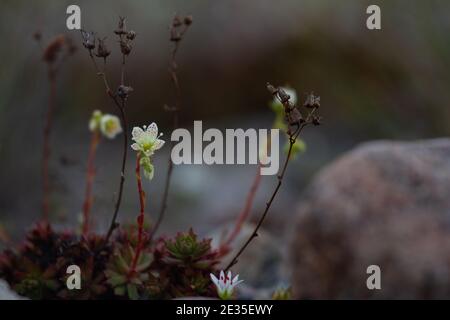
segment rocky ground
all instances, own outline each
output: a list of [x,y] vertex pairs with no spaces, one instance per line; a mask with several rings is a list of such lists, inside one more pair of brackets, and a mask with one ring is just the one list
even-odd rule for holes
[[[292,230],[290,254],[293,286],[296,298],[450,298],[450,138],[416,142],[398,142],[384,141],[367,143],[344,155],[321,171],[304,193],[297,212],[296,223]],[[366,286],[366,267],[374,264],[380,266],[382,274],[382,290],[369,291]]]

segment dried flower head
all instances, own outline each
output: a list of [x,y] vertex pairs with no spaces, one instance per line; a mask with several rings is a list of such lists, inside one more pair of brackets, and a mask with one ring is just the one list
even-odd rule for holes
[[118,35],[123,35],[127,34],[126,27],[126,21],[125,17],[119,17],[118,28],[113,32]]
[[134,40],[136,36],[136,32],[132,30],[128,32],[126,36],[128,38],[126,39],[133,40]]
[[132,48],[131,44],[127,41],[123,40],[120,40],[120,48],[123,55],[129,55],[131,52]]
[[192,16],[190,15],[189,15],[185,17],[184,20],[184,24],[188,26],[192,24],[193,20]]
[[305,103],[304,102],[304,107],[309,108],[319,108],[320,106],[320,98],[319,96],[315,96],[314,93],[310,93],[307,97]]
[[243,282],[243,280],[239,280],[239,275],[236,275],[233,279],[231,271],[228,271],[226,277],[224,271],[220,271],[220,275],[218,280],[215,275],[211,273],[210,276],[212,281],[215,285],[217,289],[218,296],[223,300],[227,300],[231,298],[233,294],[234,290],[235,287],[242,282]]
[[106,58],[110,55],[111,51],[109,50],[108,49],[105,43],[106,38],[102,38],[104,39],[97,39],[97,51],[95,54],[97,57]]
[[120,85],[117,90],[117,95],[121,98],[125,100],[127,99],[129,95],[133,90],[133,88],[129,86],[121,85]]
[[81,29],[82,41],[83,45],[85,48],[89,50],[93,50],[95,47],[95,36],[94,32],[89,32],[82,30]]

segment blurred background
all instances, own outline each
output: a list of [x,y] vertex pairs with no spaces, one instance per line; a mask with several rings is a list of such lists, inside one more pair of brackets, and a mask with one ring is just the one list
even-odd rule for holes
[[[0,224],[15,239],[19,239],[30,225],[40,218],[42,134],[49,91],[45,64],[42,60],[42,50],[32,38],[36,31],[42,32],[44,45],[59,33],[70,36],[78,47],[77,53],[65,62],[58,77],[55,117],[51,139],[52,151],[50,166],[52,221],[62,228],[76,225],[81,211],[89,140],[88,121],[94,109],[116,114],[116,109],[105,93],[101,80],[96,76],[87,52],[82,46],[80,33],[66,30],[66,7],[71,4],[80,5],[82,13],[82,28],[107,37],[107,45],[112,51],[107,67],[109,80],[115,87],[120,81],[120,51],[114,33],[120,15],[127,17],[127,27],[138,32],[133,49],[127,63],[126,80],[134,88],[127,110],[130,126],[143,125],[155,121],[168,139],[171,128],[171,117],[162,107],[174,103],[174,91],[168,72],[171,45],[168,27],[174,14],[192,14],[194,22],[182,44],[177,58],[182,95],[182,127],[191,128],[194,120],[202,120],[204,128],[269,128],[274,116],[268,105],[271,99],[265,87],[266,82],[296,88],[302,100],[311,91],[321,96],[324,126],[305,131],[303,138],[308,148],[292,165],[286,183],[273,206],[267,229],[281,235],[291,222],[302,191],[318,170],[361,142],[382,139],[411,140],[447,136],[450,130],[448,101],[450,97],[450,42],[447,38],[450,31],[450,3],[446,1],[375,1],[382,9],[382,31],[369,31],[366,27],[366,9],[373,1],[290,0],[164,1],[14,1],[3,0],[0,15],[1,61],[0,84]],[[193,227],[204,236],[233,220],[242,207],[256,171],[256,166],[184,166],[175,166],[167,216],[160,229],[167,234]],[[120,137],[112,141],[103,140],[98,149],[93,216],[98,230],[105,230],[111,216],[119,177],[121,142]],[[156,178],[146,185],[149,216],[154,217],[159,208],[169,148],[165,147],[155,158]],[[138,200],[133,173],[133,155],[130,151],[123,205],[120,214],[120,221],[133,221],[138,211]],[[275,183],[274,177],[264,177],[253,208],[256,219]]]

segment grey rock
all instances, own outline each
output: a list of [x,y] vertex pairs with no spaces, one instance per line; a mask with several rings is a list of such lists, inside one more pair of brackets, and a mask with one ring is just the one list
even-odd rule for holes
[[[321,171],[306,190],[297,213],[296,223],[292,231],[292,242],[290,248],[290,269],[295,298],[342,298],[371,299],[386,298],[394,299],[407,298],[450,298],[450,138],[415,142],[392,142],[384,141],[367,143],[346,154]],[[381,290],[368,290],[366,284],[368,276],[366,270],[369,265],[378,265],[381,269]]]
[[0,279],[0,300],[20,300],[25,299],[16,293],[10,289],[9,285],[3,280]]

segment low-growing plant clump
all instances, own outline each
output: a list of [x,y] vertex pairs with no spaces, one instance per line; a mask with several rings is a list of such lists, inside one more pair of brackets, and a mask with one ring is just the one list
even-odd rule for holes
[[[18,294],[33,299],[167,299],[196,296],[230,299],[236,297],[235,287],[242,282],[237,275],[233,276],[231,270],[252,240],[256,237],[282,184],[289,162],[304,147],[298,136],[307,125],[320,125],[321,118],[316,113],[320,106],[320,98],[310,94],[303,105],[297,106],[297,94],[291,89],[266,85],[273,98],[271,106],[277,116],[273,127],[286,132],[286,159],[277,176],[277,183],[253,232],[224,270],[217,269],[228,257],[233,241],[239,233],[244,222],[248,220],[252,206],[261,179],[260,164],[242,211],[236,219],[235,225],[217,248],[212,248],[211,239],[202,239],[191,229],[171,237],[158,236],[157,231],[167,209],[171,179],[174,167],[170,157],[160,210],[153,224],[146,220],[145,209],[148,198],[141,183],[143,179],[152,180],[155,170],[153,159],[165,143],[156,123],[132,128],[130,141],[126,113],[129,96],[133,91],[126,78],[126,62],[132,52],[137,33],[127,29],[125,18],[120,17],[118,27],[114,31],[118,39],[122,59],[120,80],[116,89],[112,89],[106,74],[107,59],[111,53],[106,44],[106,38],[100,38],[93,32],[81,31],[82,43],[105,87],[105,91],[118,112],[118,116],[95,110],[89,122],[91,140],[87,163],[85,198],[82,207],[82,222],[80,228],[68,231],[56,231],[49,221],[50,204],[48,173],[48,158],[50,154],[50,131],[55,100],[55,62],[65,58],[57,58],[61,53],[63,46],[70,43],[66,40],[53,40],[44,52],[44,61],[48,64],[51,87],[49,110],[44,132],[45,146],[43,152],[43,190],[42,219],[27,234],[23,243],[4,251],[0,256],[0,278],[4,278]],[[118,191],[109,229],[105,234],[97,233],[92,226],[93,183],[95,178],[95,155],[103,138],[112,139],[119,135],[123,136],[122,160],[119,172]],[[170,40],[173,44],[168,70],[175,89],[175,106],[165,106],[165,111],[172,113],[174,130],[178,127],[178,120],[182,105],[177,69],[176,57],[180,44],[193,21],[191,16],[182,17],[175,15],[170,28]],[[135,176],[140,209],[135,222],[128,226],[118,224],[117,219],[121,203],[124,183],[127,176],[125,170],[129,150],[135,151]],[[80,267],[82,287],[78,290],[70,290],[67,285],[71,274],[67,272],[69,265]],[[274,299],[289,299],[289,289],[281,289],[274,293]],[[264,155],[271,140],[259,151]],[[71,54],[75,51],[71,43],[67,50]]]

